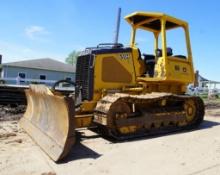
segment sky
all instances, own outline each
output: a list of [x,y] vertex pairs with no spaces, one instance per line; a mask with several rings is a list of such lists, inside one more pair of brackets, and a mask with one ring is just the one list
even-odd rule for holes
[[[132,0],[110,0],[108,1],[100,0],[21,0],[17,1],[11,0],[0,0],[0,9],[0,52],[3,56],[3,62],[8,62],[31,59],[48,57],[64,62],[69,53],[74,50],[82,50],[86,47],[95,46],[100,43],[113,41],[116,22],[117,8],[122,7],[122,17],[123,17],[135,11],[150,11],[163,12],[184,20],[188,22],[190,27],[191,42],[195,69],[199,70],[200,74],[206,78],[220,82],[220,33],[220,0]],[[129,45],[130,35],[130,27],[126,21],[122,18],[119,37],[119,41],[125,45]],[[138,46],[143,47],[143,38],[149,38],[146,41],[146,48],[145,53],[148,53],[148,48],[150,48],[152,35],[145,34],[141,32],[136,39]],[[170,38],[174,40],[171,47],[180,50],[182,42],[177,40],[177,35],[174,35]]]

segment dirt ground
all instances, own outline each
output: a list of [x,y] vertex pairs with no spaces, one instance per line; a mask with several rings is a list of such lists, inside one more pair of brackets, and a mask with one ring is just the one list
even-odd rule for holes
[[160,136],[144,138],[118,143],[114,143],[101,137],[97,134],[89,130],[83,129],[79,131],[83,136],[80,140],[72,149],[70,154],[65,161],[57,164],[50,160],[32,140],[27,135],[23,130],[19,128],[18,119],[21,115],[20,114],[15,117],[9,117],[9,120],[0,120],[0,175],[65,175],[72,174],[83,175],[112,174],[121,175],[138,174],[161,175],[220,175],[220,104],[209,102],[207,106],[205,119],[198,130],[187,132],[181,132]]

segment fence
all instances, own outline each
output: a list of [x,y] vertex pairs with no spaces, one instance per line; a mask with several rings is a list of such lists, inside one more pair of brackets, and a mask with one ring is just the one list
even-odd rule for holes
[[[52,87],[57,80],[49,80],[33,79],[25,79],[19,78],[19,82],[17,78],[0,78],[0,88],[6,87],[9,88],[15,87],[18,88],[29,88],[29,84],[44,84],[50,87]],[[63,91],[64,94],[65,90],[67,92],[74,92],[76,88],[71,85],[66,83],[61,83],[54,89],[61,91]]]
[[43,84],[52,85],[58,80],[48,80],[36,79],[32,79],[24,78],[26,79],[20,78],[0,78],[0,82],[2,82],[2,84],[13,84],[22,85],[37,84]]

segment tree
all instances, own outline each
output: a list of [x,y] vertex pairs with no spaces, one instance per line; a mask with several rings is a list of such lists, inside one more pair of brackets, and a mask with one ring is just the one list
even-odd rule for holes
[[68,56],[65,61],[67,64],[71,64],[72,65],[76,64],[76,60],[80,52],[75,50],[71,52]]

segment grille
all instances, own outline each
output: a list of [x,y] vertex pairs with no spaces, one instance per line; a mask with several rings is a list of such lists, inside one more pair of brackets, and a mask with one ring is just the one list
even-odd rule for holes
[[93,66],[94,56],[90,54],[86,55],[79,56],[77,59],[76,70],[76,88],[75,90],[76,98],[79,94],[81,90],[82,100],[92,100],[93,96],[93,92],[94,74],[94,68]]

